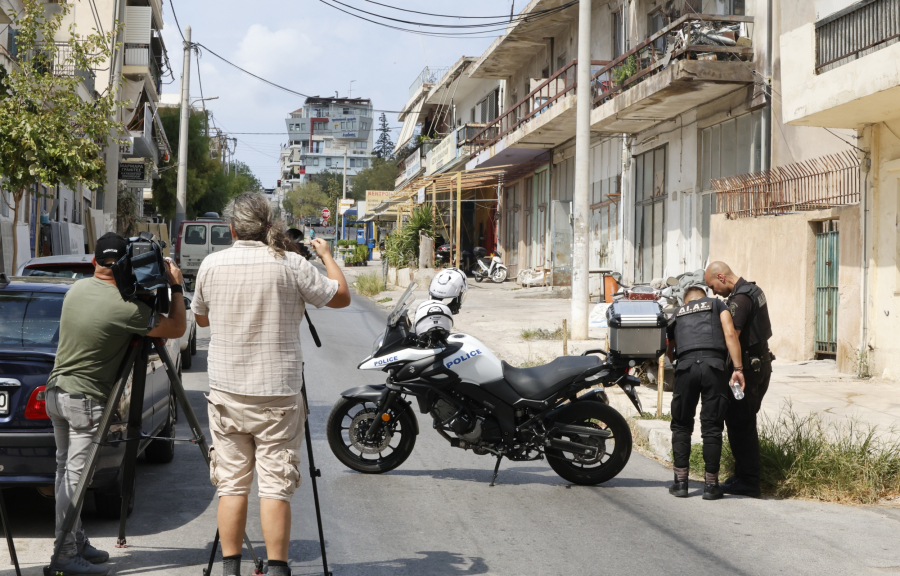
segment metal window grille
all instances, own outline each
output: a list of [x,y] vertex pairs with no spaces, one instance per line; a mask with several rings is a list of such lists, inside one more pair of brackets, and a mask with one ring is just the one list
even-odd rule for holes
[[835,68],[900,41],[900,0],[863,0],[816,23],[816,72],[822,73]]

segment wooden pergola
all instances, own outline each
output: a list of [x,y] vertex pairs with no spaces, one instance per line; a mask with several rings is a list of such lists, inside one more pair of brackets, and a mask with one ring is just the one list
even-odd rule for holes
[[[405,206],[411,207],[414,203],[414,197],[424,188],[431,196],[433,214],[437,215],[437,204],[436,197],[438,193],[448,193],[450,197],[450,219],[451,229],[448,234],[455,239],[456,250],[455,263],[456,267],[460,267],[461,224],[463,193],[486,187],[497,187],[514,180],[544,164],[548,160],[544,159],[520,164],[481,168],[416,177],[397,190],[388,201],[393,202],[404,202],[398,205],[398,227],[402,226],[402,216]],[[454,224],[454,191],[455,193],[455,227]]]

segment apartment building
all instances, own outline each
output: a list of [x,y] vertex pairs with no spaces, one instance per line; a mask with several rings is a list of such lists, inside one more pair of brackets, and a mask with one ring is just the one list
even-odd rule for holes
[[353,177],[360,171],[371,166],[373,155],[373,110],[371,100],[365,98],[317,97],[308,97],[302,108],[291,112],[286,121],[288,141],[280,156],[280,162],[282,185],[294,185],[307,181],[310,176],[328,171],[343,173],[346,161],[347,187],[351,186]]
[[[836,327],[839,314],[847,322],[846,333],[853,332],[853,307],[840,314],[831,302],[855,300],[852,291],[842,291],[853,264],[844,265],[840,283],[816,276],[816,264],[828,268],[827,248],[817,257],[816,242],[840,247],[844,258],[854,253],[843,245],[853,237],[859,199],[846,189],[811,203],[800,200],[754,212],[738,209],[759,194],[751,175],[788,186],[799,177],[807,189],[825,182],[852,180],[858,135],[839,122],[831,132],[792,119],[782,104],[783,83],[804,78],[791,68],[800,62],[782,58],[781,34],[816,21],[824,3],[781,2],[777,0],[593,0],[591,21],[590,286],[592,298],[601,297],[603,273],[621,272],[625,283],[645,282],[701,268],[714,258],[729,261],[738,273],[757,281],[767,290],[777,333],[771,344],[777,356],[791,360],[848,355],[859,345],[838,344],[836,328],[825,335],[816,325]],[[469,81],[497,82],[496,117],[465,138],[470,147],[466,171],[498,170],[495,239],[512,274],[560,286],[570,283],[572,262],[575,128],[578,22],[578,6],[561,9],[563,0],[532,0],[515,20],[503,35],[466,68]],[[429,118],[426,98],[418,105],[412,97],[404,113]],[[412,180],[405,170],[398,179],[398,189],[428,182]],[[829,292],[830,302],[815,295]],[[845,234],[833,236],[840,225]]]
[[438,231],[445,241],[455,236],[456,217],[453,210],[460,208],[460,244],[466,252],[480,245],[491,252],[496,243],[497,185],[489,179],[482,181],[467,180],[465,189],[453,190],[433,186],[445,174],[444,180],[464,169],[473,152],[472,137],[500,115],[502,81],[474,78],[470,74],[478,58],[465,55],[450,67],[425,67],[409,87],[409,99],[399,116],[402,126],[394,151],[398,164],[398,174],[394,191],[414,203],[433,202],[442,218]]
[[[149,189],[160,165],[171,156],[171,148],[156,112],[163,76],[171,74],[164,45],[160,33],[163,26],[163,6],[161,0],[94,0],[96,14],[86,0],[79,0],[63,22],[59,37],[53,40],[58,46],[59,66],[53,66],[53,74],[74,74],[83,80],[78,88],[80,96],[87,101],[123,81],[117,97],[124,103],[119,119],[125,130],[124,145],[112,143],[102,151],[107,169],[106,185],[94,193],[84,187],[74,190],[58,184],[47,183],[23,200],[21,219],[13,232],[11,212],[5,202],[0,202],[0,228],[3,232],[4,262],[11,263],[11,234],[19,234],[19,263],[35,255],[82,253],[90,240],[85,232],[85,219],[90,218],[94,238],[116,228],[117,196],[120,191],[134,194],[139,212],[143,204],[144,191]],[[69,26],[74,25],[78,33],[87,34],[97,29],[107,32],[114,29],[117,21],[123,24],[112,60],[101,70],[70,70],[61,64],[66,56]],[[10,14],[22,9],[18,0],[0,0],[0,67],[18,66],[17,26]],[[52,232],[47,237],[41,221],[51,226]],[[57,3],[48,1],[47,10],[52,13]],[[144,167],[139,170],[130,170],[136,163]],[[143,179],[134,179],[135,175],[143,173]],[[40,242],[42,235],[51,241]],[[8,233],[2,222],[8,223]]]

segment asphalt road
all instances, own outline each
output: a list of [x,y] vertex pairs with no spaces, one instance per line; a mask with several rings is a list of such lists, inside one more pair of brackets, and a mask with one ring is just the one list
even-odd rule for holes
[[[311,409],[313,445],[323,475],[319,482],[330,566],[336,576],[427,575],[699,574],[772,575],[900,574],[900,509],[861,508],[796,501],[732,498],[710,503],[699,498],[702,487],[694,483],[690,499],[674,499],[666,491],[672,472],[636,453],[618,478],[598,487],[573,487],[555,475],[544,462],[504,463],[496,488],[488,487],[494,459],[451,448],[432,430],[428,416],[419,415],[421,431],[414,453],[401,468],[381,476],[364,476],[344,468],[329,451],[323,428],[329,411],[343,389],[382,381],[381,373],[356,371],[356,364],[369,353],[374,337],[383,330],[385,314],[368,301],[357,297],[347,310],[314,310],[310,313],[326,346],[317,350],[307,332],[303,335]],[[215,493],[196,445],[179,444],[174,462],[167,465],[138,464],[138,502],[128,525],[129,549],[113,549],[118,523],[97,519],[89,498],[83,517],[93,544],[110,551],[115,574],[200,574],[215,532]],[[53,529],[52,506],[29,491],[6,492],[24,574],[37,575],[49,558]],[[294,498],[294,534],[290,552],[294,574],[322,574],[309,477]],[[185,374],[185,385],[200,421],[206,424],[206,342],[202,338],[193,369]],[[259,554],[264,557],[257,502],[252,498],[248,532]],[[4,549],[0,548],[1,575],[12,574]],[[189,435],[183,417],[179,423],[179,438]],[[245,552],[244,575],[252,571]],[[222,573],[218,562],[214,574]]]

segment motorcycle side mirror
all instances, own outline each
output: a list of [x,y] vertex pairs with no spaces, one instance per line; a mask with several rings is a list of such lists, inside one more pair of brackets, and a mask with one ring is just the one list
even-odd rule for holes
[[678,286],[679,282],[677,278],[673,277],[668,277],[666,281],[666,284],[671,287]]

